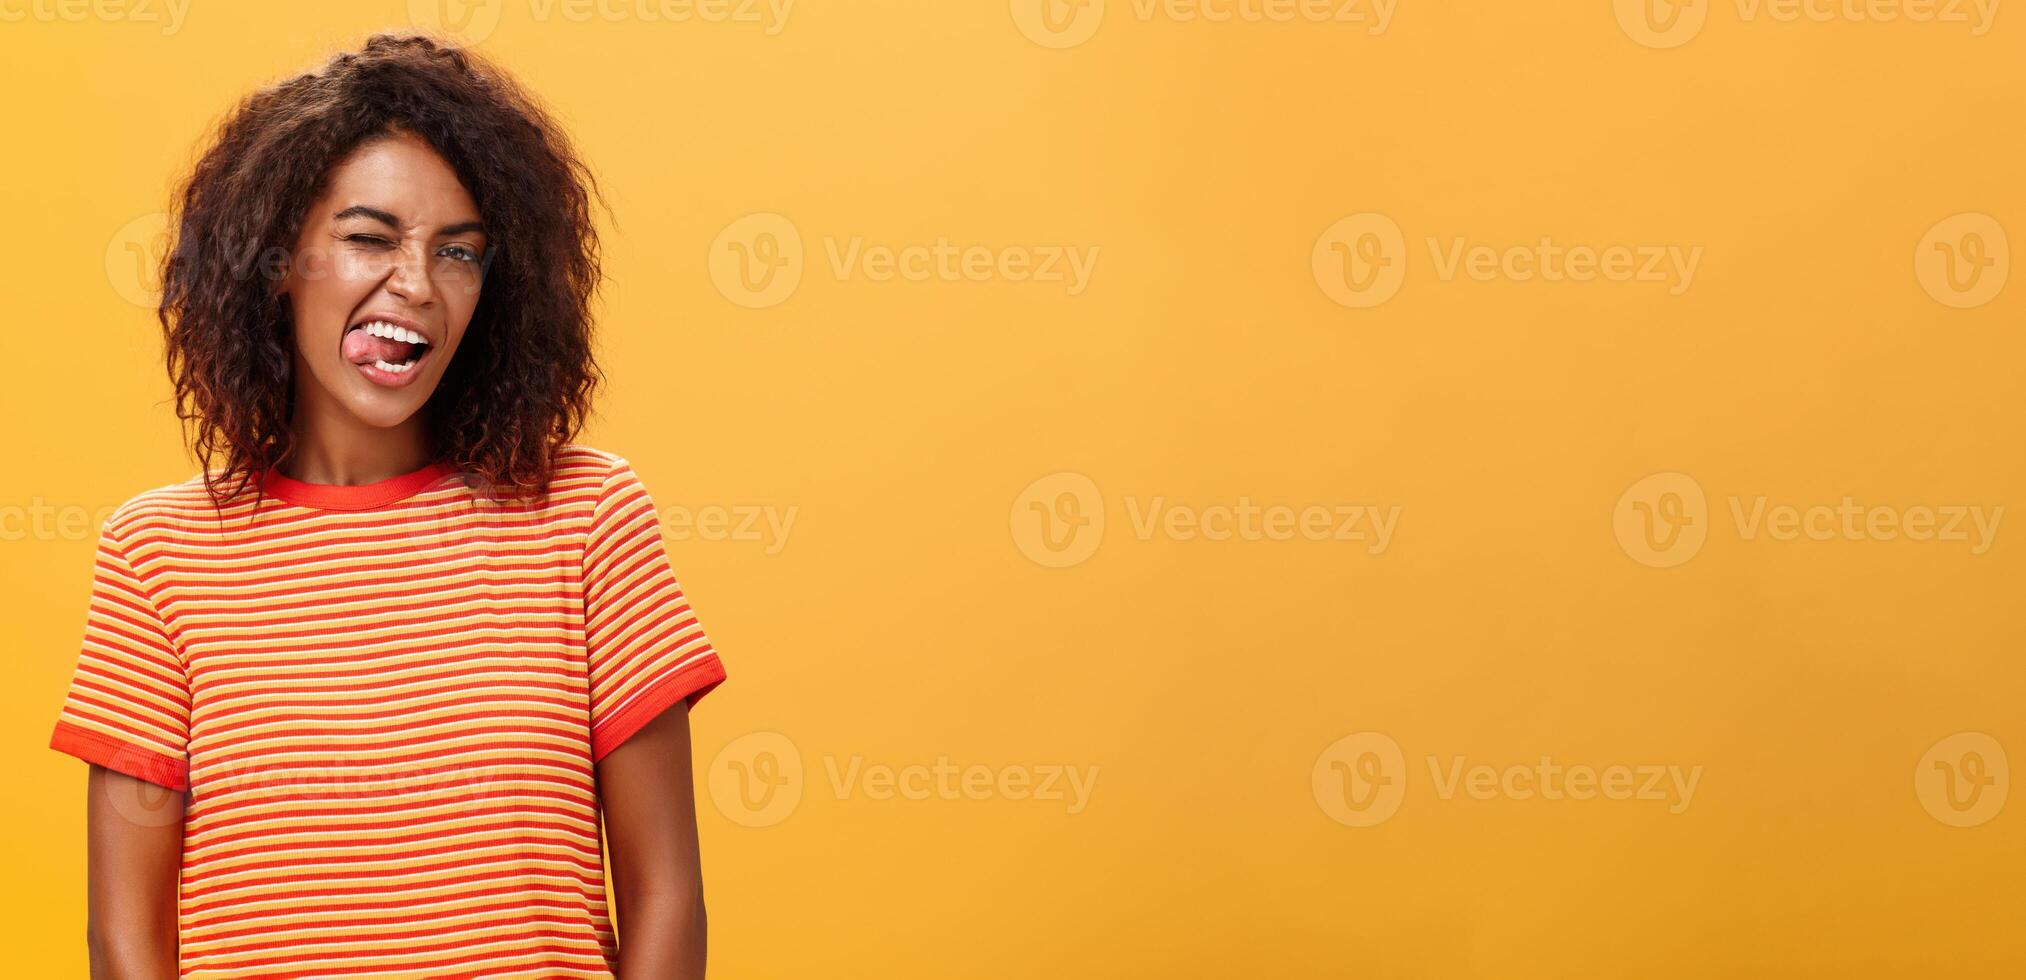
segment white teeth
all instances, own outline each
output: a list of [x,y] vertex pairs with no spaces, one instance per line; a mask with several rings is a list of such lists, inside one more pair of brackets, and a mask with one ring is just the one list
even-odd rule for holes
[[364,325],[363,329],[371,335],[413,344],[422,344],[427,343],[420,333],[380,321],[373,321]]
[[398,365],[387,362],[381,359],[374,359],[373,365],[380,369],[394,374],[404,373],[412,368],[415,362],[411,361]]

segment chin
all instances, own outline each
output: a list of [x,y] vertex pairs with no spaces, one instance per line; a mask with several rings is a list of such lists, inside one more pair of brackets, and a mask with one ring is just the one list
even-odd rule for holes
[[370,427],[390,430],[396,428],[409,421],[421,407],[421,403],[393,405],[378,403],[369,404],[354,402],[347,405],[348,412],[361,422]]
[[[347,411],[361,422],[377,428],[391,429],[409,421],[426,403],[435,386],[432,382],[418,378],[416,383],[400,389],[384,389],[362,381],[348,391],[342,401]],[[348,365],[345,370],[355,370]]]

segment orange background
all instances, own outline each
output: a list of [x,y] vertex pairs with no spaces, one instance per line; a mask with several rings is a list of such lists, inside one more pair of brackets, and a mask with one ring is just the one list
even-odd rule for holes
[[[2007,244],[2026,242],[2019,108],[2026,24],[2006,5],[1989,24],[1853,19],[1872,7],[1723,3],[1388,4],[1308,5],[1212,0],[1213,21],[1140,0],[954,3],[800,0],[772,25],[659,2],[286,5],[208,2],[99,8],[0,0],[7,268],[15,374],[0,390],[9,462],[0,476],[0,568],[21,673],[3,695],[17,766],[5,855],[20,896],[6,945],[20,975],[84,975],[84,767],[44,747],[78,648],[96,523],[124,498],[196,472],[180,443],[137,249],[160,249],[157,215],[205,129],[243,93],[309,67],[376,28],[448,25],[500,60],[557,108],[612,202],[601,345],[611,383],[586,441],[631,458],[663,509],[675,565],[730,673],[693,719],[714,974],[729,977],[1225,977],[2020,976],[2026,801],[2003,802],[2026,751],[2026,669],[2015,605],[2026,562],[2022,317]],[[1443,274],[1449,255],[1541,245],[1698,253],[1687,282]],[[1051,245],[1095,257],[1083,287],[1018,274],[893,276],[831,258],[859,246],[981,248],[992,270]],[[1548,799],[1508,768],[1673,766],[1700,774],[1690,799]],[[1240,507],[1398,507],[1387,543],[1267,531],[1206,536]],[[981,766],[993,789],[901,795],[831,776],[866,767]],[[1843,504],[1900,531],[1780,535],[1736,515]],[[1093,779],[1083,807],[1004,789],[1059,765]],[[1909,540],[1921,507],[1995,518],[1991,534]],[[741,513],[790,519],[785,538],[737,534]],[[1480,798],[1445,781],[1480,765],[1498,785]]]

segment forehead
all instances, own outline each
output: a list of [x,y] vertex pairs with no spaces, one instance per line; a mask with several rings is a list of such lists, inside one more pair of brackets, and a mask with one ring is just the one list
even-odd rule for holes
[[335,211],[357,204],[367,204],[394,214],[405,223],[433,226],[480,219],[474,202],[450,165],[428,143],[406,133],[372,141],[359,147],[333,167],[320,201],[318,217],[326,219]]

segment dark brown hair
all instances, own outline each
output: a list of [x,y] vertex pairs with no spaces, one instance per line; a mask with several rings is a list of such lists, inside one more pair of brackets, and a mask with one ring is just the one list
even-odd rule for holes
[[172,203],[172,244],[163,260],[159,311],[178,415],[205,472],[205,488],[220,507],[294,449],[290,424],[294,399],[292,314],[278,283],[307,212],[335,164],[360,145],[404,131],[420,137],[448,162],[474,200],[488,232],[483,288],[463,341],[423,410],[437,457],[454,463],[500,494],[545,498],[557,447],[573,439],[589,413],[592,395],[602,378],[592,353],[590,301],[600,281],[598,242],[589,203],[599,188],[557,124],[530,93],[474,52],[425,35],[381,33],[319,68],[249,94],[226,116]]

